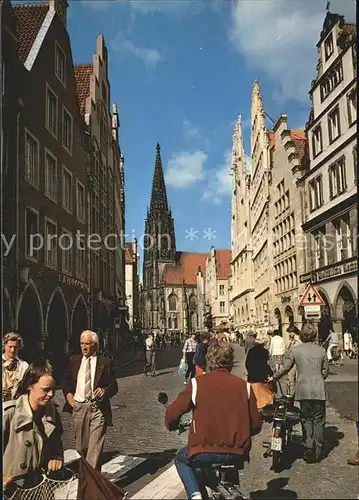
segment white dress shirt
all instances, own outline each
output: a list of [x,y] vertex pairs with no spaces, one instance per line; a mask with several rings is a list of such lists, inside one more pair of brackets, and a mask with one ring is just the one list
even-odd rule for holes
[[[29,365],[26,361],[21,359],[16,356],[17,363],[16,374],[14,374],[14,382],[11,388],[11,396],[13,399],[15,395],[18,387],[23,378],[24,375]],[[6,378],[7,380],[4,364],[6,361],[5,355],[3,353],[3,362],[2,373],[3,387],[8,384]]]
[[[87,358],[83,355],[82,359],[77,378],[76,392],[74,398],[79,403],[85,402],[85,384],[86,368]],[[91,384],[92,392],[94,389],[94,382],[97,360],[97,356],[93,354],[90,358],[91,376]]]
[[270,348],[270,355],[275,356],[280,356],[285,354],[285,345],[284,341],[282,337],[278,335],[274,335],[271,339]]

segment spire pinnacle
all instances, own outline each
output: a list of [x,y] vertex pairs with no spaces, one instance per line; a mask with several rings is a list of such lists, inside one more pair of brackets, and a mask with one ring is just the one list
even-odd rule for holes
[[166,190],[163,171],[162,165],[160,144],[157,142],[156,149],[156,156],[154,174],[153,178],[151,198],[150,207],[150,211],[158,210],[168,212],[168,206]]

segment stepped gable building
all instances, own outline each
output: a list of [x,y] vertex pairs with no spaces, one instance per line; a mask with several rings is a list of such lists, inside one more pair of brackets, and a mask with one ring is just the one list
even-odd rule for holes
[[209,254],[201,253],[180,252],[176,250],[174,222],[168,203],[161,158],[160,144],[157,144],[155,165],[150,203],[145,224],[143,275],[142,304],[143,324],[145,329],[158,328],[168,332],[180,331],[184,332],[195,331],[199,326],[197,287],[197,273],[199,269],[205,270],[206,258]]
[[233,132],[232,153],[232,197],[231,220],[231,260],[230,299],[231,314],[233,319],[233,325],[237,330],[246,331],[253,327],[254,303],[253,273],[252,268],[251,239],[250,194],[251,175],[246,160],[243,144],[243,135],[242,120],[239,115]]
[[42,350],[58,368],[72,346],[78,344],[80,331],[90,326],[89,278],[86,248],[76,242],[76,233],[87,234],[87,159],[84,135],[79,111],[70,40],[66,27],[67,0],[51,0],[47,3],[15,3],[6,0],[1,2],[2,16],[2,88],[4,108],[2,131],[4,149],[2,158],[3,164],[1,183],[4,196],[3,233],[8,236],[16,234],[16,239],[4,260],[4,277],[2,293],[3,309],[2,332],[17,329],[25,341],[22,356],[31,362]]
[[286,341],[288,336],[287,328],[295,323],[300,329],[303,319],[298,304],[305,287],[300,282],[299,277],[304,271],[305,240],[302,228],[302,220],[303,208],[300,188],[296,185],[308,163],[307,141],[304,130],[294,129],[288,129],[287,115],[281,115],[269,133],[270,193],[270,227],[272,234],[272,267],[272,299],[270,311],[273,325],[281,332]]
[[326,305],[336,331],[342,334],[347,328],[354,333],[357,329],[358,305],[357,244],[357,74],[356,25],[347,23],[342,15],[327,12],[317,45],[318,51],[317,73],[310,90],[312,106],[306,129],[308,137],[310,164],[301,180],[301,185],[303,190],[304,212],[303,230],[306,234],[306,273],[300,277],[301,281],[315,283]]
[[[120,332],[127,329],[126,319],[127,311],[125,300],[124,213],[125,209],[124,192],[124,162],[119,143],[119,118],[116,104],[110,105],[111,99],[108,69],[108,52],[103,35],[99,34],[96,40],[96,51],[93,55],[93,64],[76,64],[74,68],[79,104],[83,126],[86,131],[88,160],[89,233],[100,237],[100,241],[93,245],[90,254],[89,276],[91,304],[91,319],[92,327],[99,335],[102,349],[117,353],[121,344]],[[116,242],[113,235],[117,235]]]

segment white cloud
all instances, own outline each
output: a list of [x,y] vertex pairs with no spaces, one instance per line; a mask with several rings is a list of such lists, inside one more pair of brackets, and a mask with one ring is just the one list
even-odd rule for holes
[[201,0],[192,0],[188,1],[184,0],[125,0],[124,4],[127,3],[134,12],[138,12],[140,14],[146,14],[163,13],[179,15],[188,14],[195,15],[202,11],[205,6],[205,2]]
[[119,32],[116,38],[111,41],[111,46],[112,50],[124,55],[131,55],[143,61],[148,68],[153,68],[160,62],[164,60],[164,56],[159,50],[151,48],[143,47],[136,45],[132,40],[126,39],[123,33]]
[[[307,1],[299,0],[259,0],[253,1],[237,0],[232,8],[232,27],[230,33],[230,39],[239,53],[247,58],[249,64],[266,73],[275,85],[276,98],[308,101],[308,93],[312,80],[316,74],[316,63],[317,59],[316,44],[319,38],[325,15],[325,6],[326,0]],[[337,12],[345,16],[346,21],[351,21],[355,12],[355,3],[351,0],[333,0],[330,8],[331,12]]]
[[186,119],[184,119],[183,124],[183,130],[184,136],[186,140],[201,139],[201,135],[199,130],[193,123]]
[[232,155],[230,150],[226,150],[224,157],[224,164],[220,166],[218,170],[214,171],[210,176],[207,188],[203,191],[202,198],[204,200],[209,200],[217,205],[221,204],[224,198],[231,196],[232,184],[231,168],[232,166]]
[[204,151],[195,151],[194,153],[184,152],[174,153],[168,162],[165,176],[166,184],[175,188],[185,188],[189,186],[205,179],[205,174],[204,167],[208,157]]

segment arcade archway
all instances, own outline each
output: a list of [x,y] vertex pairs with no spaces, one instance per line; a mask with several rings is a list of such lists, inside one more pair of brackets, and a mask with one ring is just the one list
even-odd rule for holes
[[13,330],[12,315],[12,311],[10,299],[7,289],[3,289],[2,298],[2,318],[1,325],[2,333],[1,331],[2,336],[6,333],[11,331]]
[[82,296],[79,296],[76,302],[72,313],[71,326],[70,346],[69,346],[71,354],[75,354],[80,352],[80,336],[83,330],[89,329],[89,324],[88,313],[86,305],[84,300]]
[[42,330],[42,308],[34,287],[30,284],[26,289],[21,301],[18,317],[18,330],[24,342],[24,347],[21,352],[21,358],[29,362],[34,361],[40,353],[40,345]]
[[343,285],[340,290],[338,294],[335,306],[335,315],[336,319],[341,321],[342,325],[342,332],[343,334],[346,330],[352,333],[355,331],[357,322],[357,314],[355,304],[355,300],[349,288],[345,285]]
[[280,310],[277,307],[274,311],[274,316],[277,324],[275,326],[275,330],[276,328],[279,332],[281,336],[282,334],[282,318]]
[[60,289],[57,289],[50,300],[47,316],[46,329],[48,336],[45,343],[45,351],[46,355],[53,365],[55,369],[56,373],[60,373],[64,368],[67,356],[68,322],[68,315],[65,301]]

